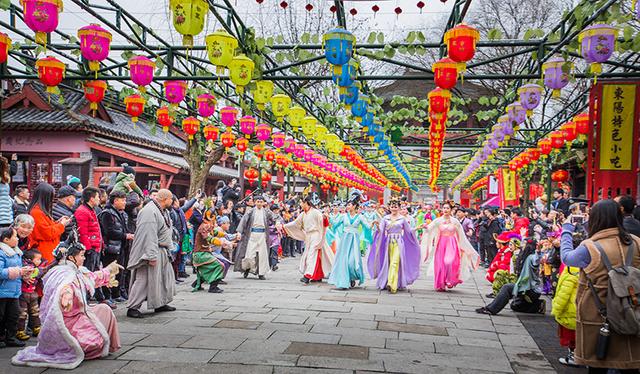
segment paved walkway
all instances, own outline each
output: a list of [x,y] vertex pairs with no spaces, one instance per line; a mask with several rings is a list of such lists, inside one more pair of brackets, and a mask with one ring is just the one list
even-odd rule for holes
[[[363,287],[348,291],[335,290],[326,283],[305,286],[298,282],[297,259],[284,260],[279,271],[269,274],[265,282],[250,278],[245,280],[235,273],[230,273],[224,294],[191,293],[186,285],[181,287],[174,303],[178,311],[150,316],[139,321],[125,317],[123,305],[117,311],[123,347],[118,353],[105,359],[86,362],[75,371],[85,373],[243,373],[334,374],[388,372],[397,373],[540,373],[555,372],[519,319],[512,311],[506,310],[499,316],[478,315],[473,310],[484,303],[482,296],[490,290],[480,270],[475,279],[445,294],[435,292],[429,279],[420,280],[408,291],[394,295],[377,291],[369,279]],[[43,369],[21,368],[0,364],[0,373],[42,373]],[[1,349],[0,363],[8,362],[15,349]]]

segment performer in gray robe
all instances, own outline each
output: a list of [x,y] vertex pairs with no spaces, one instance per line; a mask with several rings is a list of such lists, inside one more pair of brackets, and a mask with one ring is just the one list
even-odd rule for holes
[[142,318],[142,313],[138,310],[146,299],[148,309],[153,309],[157,312],[174,311],[174,307],[166,305],[172,301],[175,294],[175,279],[171,261],[170,250],[173,246],[171,220],[166,209],[171,207],[173,196],[172,192],[166,189],[161,189],[153,200],[146,204],[138,214],[136,231],[131,250],[127,268],[131,271],[131,283],[129,295],[127,316],[134,318]]
[[254,194],[255,206],[246,212],[243,216],[238,226],[237,231],[242,236],[235,252],[234,267],[234,272],[242,272],[246,279],[249,273],[257,274],[260,280],[264,280],[266,273],[270,270],[269,261],[269,243],[268,230],[271,225],[275,224],[275,218],[271,211],[265,208],[265,199],[259,191]]

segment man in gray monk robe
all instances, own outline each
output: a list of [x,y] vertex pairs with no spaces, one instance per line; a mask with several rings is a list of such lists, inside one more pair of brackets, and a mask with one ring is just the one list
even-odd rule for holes
[[127,317],[142,318],[142,314],[139,310],[142,304],[146,300],[148,309],[152,309],[156,312],[174,311],[176,309],[168,305],[172,300],[175,293],[175,279],[171,259],[170,251],[173,246],[172,233],[172,222],[166,209],[171,208],[173,196],[172,192],[166,189],[161,189],[157,194],[138,214],[136,230],[130,253],[128,268],[131,272],[131,283],[127,308]]

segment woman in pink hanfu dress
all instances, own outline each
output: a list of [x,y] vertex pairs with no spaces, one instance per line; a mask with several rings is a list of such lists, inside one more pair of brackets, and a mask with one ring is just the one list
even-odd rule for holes
[[28,347],[18,352],[12,359],[13,365],[24,365],[38,367],[47,367],[63,369],[74,369],[86,359],[93,359],[104,357],[120,348],[120,341],[116,318],[109,306],[105,304],[88,305],[87,292],[93,294],[95,288],[105,286],[113,287],[115,283],[115,276],[122,267],[115,262],[98,271],[91,272],[83,266],[85,249],[81,245],[73,244],[57,253],[59,264],[49,270],[43,279],[44,285],[44,295],[40,306],[42,325],[37,345]]
[[451,206],[446,202],[442,207],[442,216],[429,224],[425,224],[426,231],[421,244],[425,253],[425,261],[428,265],[428,275],[434,274],[434,288],[440,292],[453,288],[468,278],[473,270],[477,269],[479,262],[479,257],[477,253],[469,242],[458,220],[451,216]]

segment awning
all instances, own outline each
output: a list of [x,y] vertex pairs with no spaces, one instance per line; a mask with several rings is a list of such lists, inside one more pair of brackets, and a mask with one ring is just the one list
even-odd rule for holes
[[479,206],[482,207],[492,206],[499,207],[500,205],[500,200],[498,195],[494,196],[495,197],[490,198],[482,204]]

